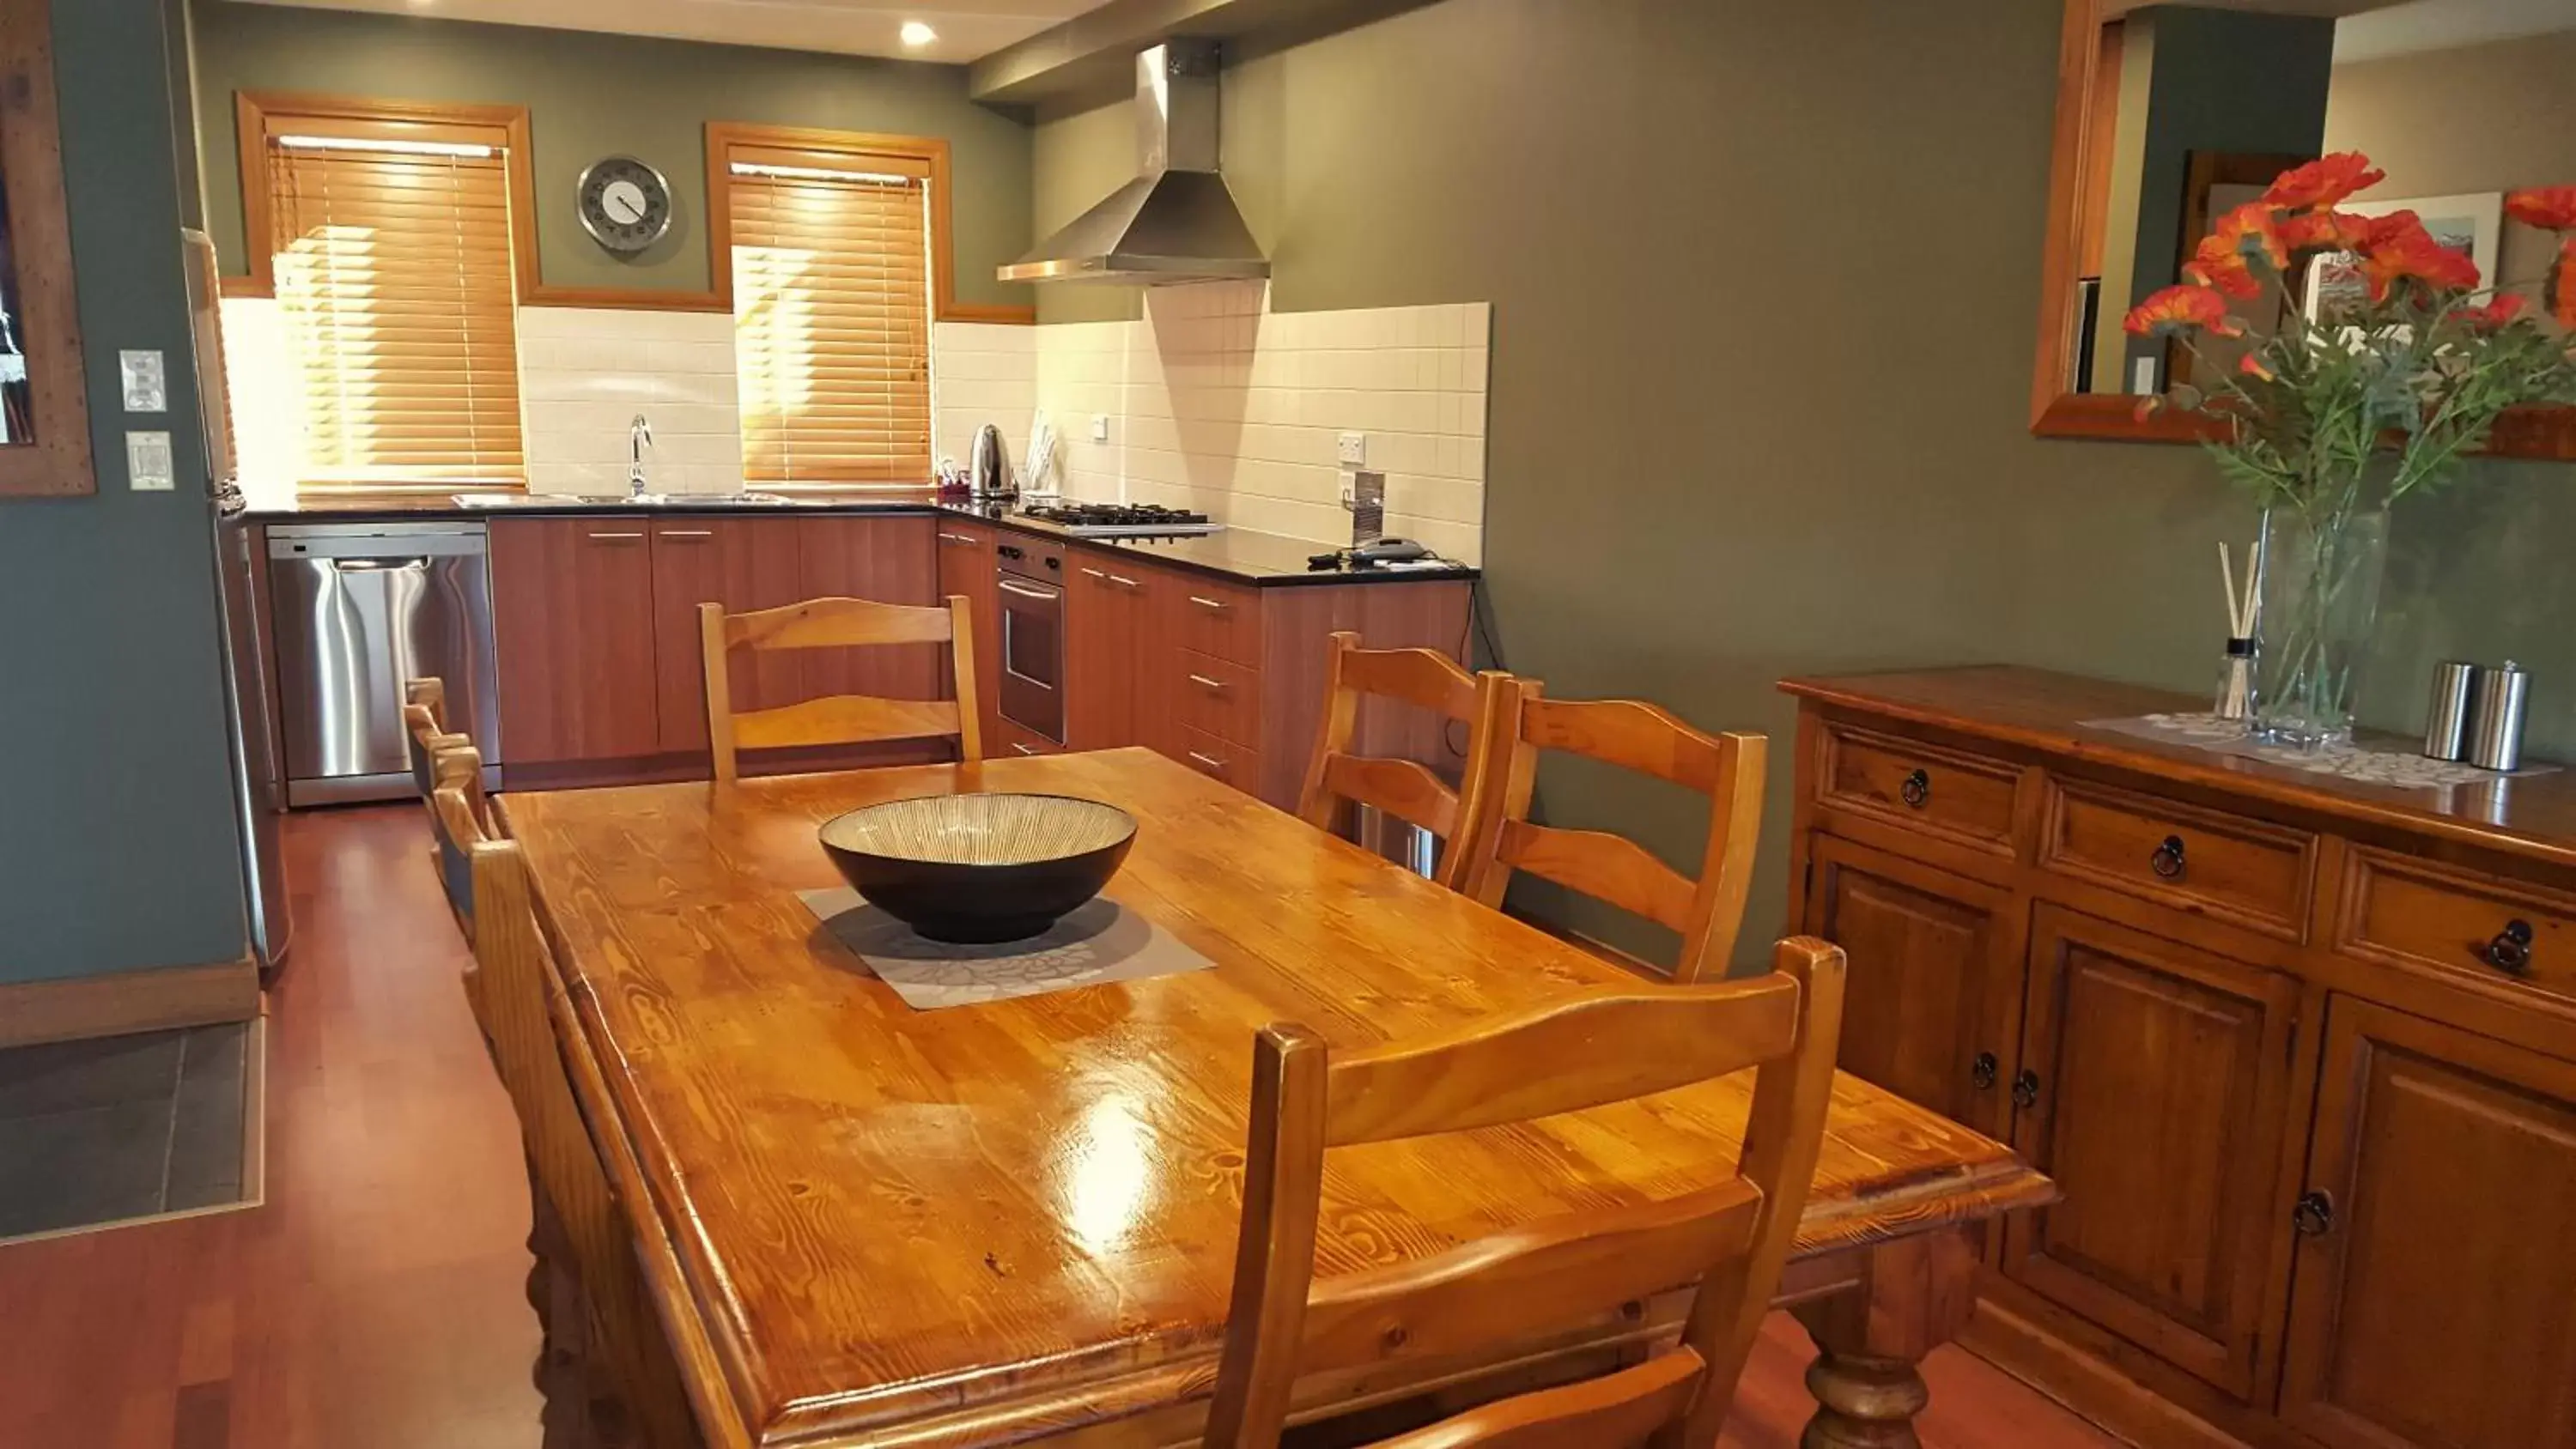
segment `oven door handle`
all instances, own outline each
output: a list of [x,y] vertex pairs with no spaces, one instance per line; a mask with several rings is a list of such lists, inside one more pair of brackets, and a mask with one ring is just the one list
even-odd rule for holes
[[1004,591],[1035,600],[1051,603],[1058,602],[1061,596],[1058,591],[1027,586],[1008,579],[997,580],[1000,588]]

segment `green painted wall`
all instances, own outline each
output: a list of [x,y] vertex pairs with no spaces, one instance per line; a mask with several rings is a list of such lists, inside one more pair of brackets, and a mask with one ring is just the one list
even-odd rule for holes
[[[2190,449],[2036,441],[2025,424],[2055,80],[2059,0],[1908,6],[1857,0],[1739,0],[1721,7],[1654,0],[1443,0],[1424,9],[1233,66],[1226,79],[1224,164],[1276,267],[1272,304],[1282,311],[1488,299],[1494,304],[1486,571],[1503,663],[1546,680],[1552,695],[1650,697],[1706,727],[1768,730],[1778,746],[1746,959],[1778,924],[1785,885],[1790,706],[1772,687],[1781,675],[2005,659],[2198,690],[2210,682],[2223,627],[2211,543],[2252,536],[2253,518]],[[2430,661],[2452,651],[2519,655],[2538,669],[2534,745],[2576,752],[2576,468],[2488,466],[2459,493],[2402,509],[2383,643],[2365,710],[2391,725],[2413,724]],[[1704,816],[1662,787],[1566,763],[1543,774],[1541,806],[1553,820],[1626,829],[1677,862],[1692,862]],[[1130,174],[1130,134],[1115,108],[1046,122],[1036,142],[1037,225],[1055,226]],[[1040,293],[1045,320],[1132,315],[1132,296],[1065,287]],[[1535,906],[1631,941],[1596,913],[1536,895]]]
[[[179,230],[183,216],[161,0],[55,0],[53,22],[64,164],[99,492],[90,498],[0,504],[0,742],[0,983],[239,959],[246,946],[238,834],[233,818],[205,464],[196,410]],[[168,414],[129,419],[120,410],[118,350],[156,347],[166,355],[173,406]],[[172,431],[180,486],[171,493],[133,493],[126,488],[123,434],[128,425]]]
[[[952,144],[957,296],[969,302],[1026,303],[1028,290],[995,281],[994,270],[1026,249],[1030,230],[1029,128],[1019,120],[969,101],[963,67],[213,0],[193,0],[209,218],[228,274],[245,271],[233,106],[237,89],[303,91],[397,99],[526,105],[532,120],[542,278],[557,285],[703,290],[707,285],[703,125],[714,120],[942,137]],[[675,192],[674,227],[654,248],[623,260],[597,246],[580,228],[573,201],[577,177],[591,162],[615,152],[639,156],[667,176]]]

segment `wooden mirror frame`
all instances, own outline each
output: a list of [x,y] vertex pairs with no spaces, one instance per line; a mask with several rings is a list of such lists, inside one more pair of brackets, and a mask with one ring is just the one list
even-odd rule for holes
[[[2208,413],[2165,410],[2142,420],[2135,415],[2139,394],[2072,394],[2060,388],[2082,316],[2074,303],[2074,284],[2080,272],[2086,166],[2094,140],[2092,96],[2104,0],[2066,0],[2058,66],[2058,91],[2053,125],[2048,210],[2031,398],[2031,432],[2042,437],[2174,443],[2198,441],[2221,434],[2226,421]],[[2486,455],[2576,461],[2576,407],[2517,407],[2499,418]]]
[[61,158],[48,0],[0,0],[0,186],[6,189],[11,259],[16,275],[35,435],[31,443],[0,445],[0,498],[80,496],[96,492]]

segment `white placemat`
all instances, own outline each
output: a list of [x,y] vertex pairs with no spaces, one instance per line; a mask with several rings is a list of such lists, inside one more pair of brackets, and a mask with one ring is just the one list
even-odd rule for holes
[[2434,760],[2416,753],[2348,744],[2310,752],[2264,742],[2251,734],[2248,724],[2205,713],[2177,713],[2088,721],[2085,726],[2216,753],[2254,758],[2280,766],[2367,783],[2404,788],[2449,787],[2550,772],[2555,766],[2529,766],[2514,772],[2498,772],[2463,763]]
[[1038,936],[1017,942],[979,945],[932,941],[846,888],[799,891],[799,897],[834,937],[916,1010],[934,1010],[1207,969],[1213,964],[1144,916],[1105,897],[1086,903]]

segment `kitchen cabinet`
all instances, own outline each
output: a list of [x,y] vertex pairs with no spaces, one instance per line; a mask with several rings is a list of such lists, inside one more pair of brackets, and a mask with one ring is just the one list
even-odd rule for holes
[[[785,519],[728,519],[688,517],[656,520],[650,526],[658,720],[657,747],[660,752],[699,752],[709,748],[698,607],[717,602],[733,613],[785,606],[805,597],[799,559],[804,522]],[[794,702],[803,694],[803,662],[792,652],[745,654],[731,665],[734,709],[767,708]]]
[[1800,700],[1791,893],[1792,918],[1847,947],[1853,984],[1841,1049],[1843,1066],[2013,1144],[2063,1195],[1988,1235],[1978,1310],[1961,1343],[2135,1443],[2195,1449],[2494,1449],[2576,1445],[2576,1252],[2561,1229],[2576,1207],[2576,775],[2518,778],[2512,791],[2394,791],[2111,735],[2089,722],[2198,708],[2179,695],[2000,666],[1787,683]]
[[2330,1449],[2529,1449],[2576,1444],[2576,1242],[2567,1229],[2576,1219],[2576,1064],[2341,995],[2330,1007],[2309,1171],[2297,1213],[2298,1241],[2280,1412],[2287,1425]]
[[2251,1399],[2257,1377],[2263,1303],[2288,1247],[2289,1221],[2281,1158],[2288,1118],[2290,1038],[2296,1027],[2298,984],[2289,977],[2044,904],[2031,936],[2024,1037],[2012,1080],[2013,1146],[2059,1185],[2061,1201],[2006,1223],[2002,1271],[2022,1284],[2241,1399]]
[[[843,597],[914,607],[930,607],[940,602],[934,518],[927,516],[877,516],[850,514],[798,519],[800,596]],[[890,698],[928,699],[949,697],[945,644],[920,643],[862,648],[799,650],[794,657],[803,670],[801,698],[848,694]]]
[[1065,744],[1076,751],[1143,744],[1173,755],[1177,737],[1157,705],[1157,686],[1170,669],[1170,651],[1159,626],[1158,607],[1176,582],[1163,572],[1126,560],[1073,550],[1067,557],[1064,683],[1066,694]]
[[491,520],[489,538],[502,739],[512,768],[653,755],[661,747],[653,557],[647,517],[623,514]]
[[[986,525],[943,518],[935,520],[937,597],[960,596],[968,600],[973,638],[982,731],[988,742],[998,738],[999,720],[997,709],[1001,639],[998,609],[994,530]],[[942,683],[954,684],[948,678],[952,667],[942,661]]]
[[1801,929],[1843,946],[1849,959],[1849,985],[1840,1056],[1842,1068],[1991,1136],[2010,1133],[2002,1064],[2011,1057],[2021,974],[2009,892],[1888,853],[1827,839],[1813,853],[1813,878]]

